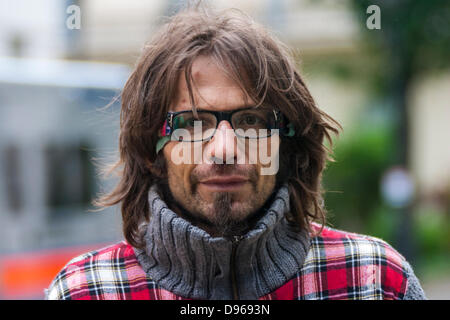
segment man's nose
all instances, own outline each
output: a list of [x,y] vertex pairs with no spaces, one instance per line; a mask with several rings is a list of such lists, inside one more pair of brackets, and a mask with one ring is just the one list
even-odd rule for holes
[[237,153],[236,137],[230,123],[226,120],[222,120],[218,125],[215,133],[213,137],[208,144],[208,147],[211,148],[209,154],[209,160],[215,163],[222,164],[231,164],[236,163],[236,151]]

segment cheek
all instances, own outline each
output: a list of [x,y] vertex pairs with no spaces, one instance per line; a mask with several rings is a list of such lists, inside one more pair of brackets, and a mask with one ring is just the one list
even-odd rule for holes
[[175,197],[185,197],[188,193],[191,188],[190,179],[190,175],[195,165],[182,163],[178,164],[173,161],[172,156],[172,152],[177,144],[176,142],[169,142],[162,151],[166,160],[167,166],[169,188]]
[[258,148],[252,152],[258,152],[258,160],[257,164],[258,178],[257,189],[261,194],[265,194],[271,192],[274,188],[276,184],[276,176],[278,172],[279,162],[279,147],[280,141],[278,136],[272,136],[271,138],[259,140]]
[[255,164],[265,166],[270,166],[273,161],[276,161],[279,155],[280,140],[278,134],[268,138],[258,139],[237,139],[237,153],[238,163]]
[[[257,185],[256,187],[258,191],[262,194],[266,193],[274,189],[276,182],[276,175],[259,175]],[[258,165],[258,170],[262,170],[261,169]]]

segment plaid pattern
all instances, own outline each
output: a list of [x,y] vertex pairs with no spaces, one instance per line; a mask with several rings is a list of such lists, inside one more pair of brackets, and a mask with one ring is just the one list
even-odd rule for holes
[[52,300],[178,300],[182,298],[168,291],[158,287],[146,274],[139,264],[131,246],[124,242],[123,242],[101,249],[84,254],[71,260],[58,274],[46,292],[47,299]]
[[[406,291],[407,281],[404,265],[405,259],[387,244],[379,239],[341,231],[325,227],[320,235],[312,236],[310,249],[303,265],[295,277],[273,292],[260,298],[266,300],[352,299],[402,299]],[[115,245],[85,254],[70,261],[58,274],[47,291],[47,299],[83,299],[87,300],[108,299],[120,300],[124,299],[177,300],[186,299],[161,288],[147,276],[137,261],[133,248],[124,241]],[[313,228],[316,232],[320,227],[314,223]]]
[[[404,298],[407,285],[407,278],[404,265],[405,259],[389,245],[380,239],[341,231],[326,227],[320,235],[312,238],[311,247],[301,269],[291,281],[261,299],[279,299],[312,300],[335,299],[371,300],[395,300]],[[319,226],[313,223],[313,231],[318,231]]]

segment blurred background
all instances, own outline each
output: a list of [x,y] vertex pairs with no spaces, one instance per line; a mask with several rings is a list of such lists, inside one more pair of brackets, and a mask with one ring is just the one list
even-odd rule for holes
[[[354,0],[217,0],[208,2],[217,8],[236,7],[248,13],[291,47],[304,77],[318,105],[342,124],[344,130],[334,143],[334,162],[330,162],[324,176],[325,201],[331,226],[349,231],[368,234],[386,240],[410,261],[430,299],[450,299],[450,58],[450,2],[443,0],[394,0],[376,1]],[[186,2],[181,0],[38,0],[0,0],[0,299],[43,299],[45,289],[59,270],[74,256],[122,240],[120,211],[117,207],[93,213],[90,202],[99,191],[111,189],[115,181],[101,179],[96,166],[114,159],[117,149],[120,101],[115,100],[128,77],[142,47],[166,17],[175,13]]]

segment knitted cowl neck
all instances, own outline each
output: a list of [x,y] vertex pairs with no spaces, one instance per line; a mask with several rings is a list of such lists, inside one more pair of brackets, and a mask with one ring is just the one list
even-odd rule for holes
[[310,245],[310,239],[306,230],[299,232],[294,229],[291,223],[287,221],[286,215],[289,211],[289,196],[287,187],[283,186],[278,190],[271,204],[252,229],[238,239],[230,239],[222,237],[213,237],[205,231],[182,218],[172,211],[160,197],[154,185],[149,191],[149,201],[151,216],[143,235],[145,250],[134,249],[139,262],[148,276],[162,288],[186,298],[197,299],[256,299],[269,293],[278,288],[295,276],[302,265]]

